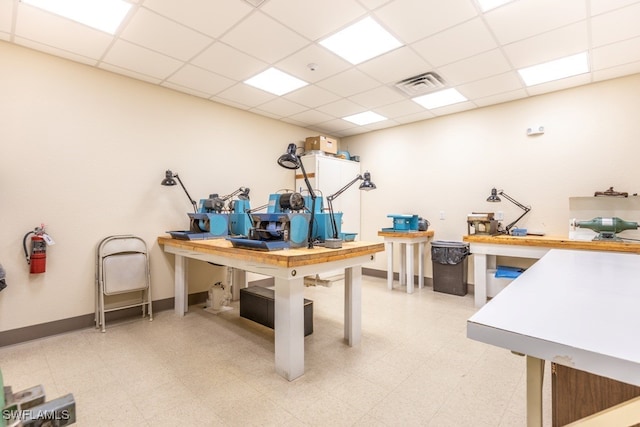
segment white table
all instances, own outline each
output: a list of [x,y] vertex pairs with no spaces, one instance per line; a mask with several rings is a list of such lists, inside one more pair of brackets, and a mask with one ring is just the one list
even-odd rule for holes
[[463,237],[463,241],[469,243],[470,252],[473,256],[474,266],[474,302],[476,307],[482,307],[487,301],[487,269],[496,269],[496,257],[500,256],[539,259],[552,249],[586,250],[640,253],[640,244],[631,242],[609,241],[588,241],[570,240],[566,237],[548,236],[468,235]]
[[393,263],[394,243],[398,243],[400,252],[400,264],[399,281],[401,285],[406,285],[407,289],[407,293],[411,294],[414,290],[414,245],[418,245],[418,285],[421,290],[424,286],[424,265],[425,249],[427,241],[434,236],[433,230],[421,231],[383,231],[378,231],[378,236],[383,237],[387,259],[387,283],[389,291],[393,289]]
[[188,299],[187,258],[199,260],[232,267],[237,271],[234,283],[246,284],[246,271],[274,277],[275,283],[275,367],[278,374],[291,381],[304,374],[304,318],[303,305],[304,277],[339,269],[345,270],[345,286],[344,309],[345,314],[344,337],[349,346],[359,345],[361,337],[361,265],[373,260],[376,252],[381,252],[384,247],[382,243],[359,242],[345,242],[341,249],[330,249],[318,247],[312,249],[300,248],[268,252],[246,249],[234,248],[230,242],[224,239],[200,240],[179,240],[161,235],[157,242],[164,247],[165,252],[175,254],[175,313],[182,317],[188,310]]
[[[640,342],[637,338],[640,327],[640,318],[637,314],[640,303],[640,256],[633,254],[552,249],[467,321],[467,337],[527,355],[527,417],[529,426],[542,426],[542,379],[545,360],[634,385],[640,386]],[[640,399],[626,409],[636,422],[640,421]]]

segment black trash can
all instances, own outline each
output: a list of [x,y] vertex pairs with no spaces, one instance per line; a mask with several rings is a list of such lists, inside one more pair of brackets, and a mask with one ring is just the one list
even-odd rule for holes
[[441,241],[435,241],[431,243],[431,255],[433,267],[433,290],[439,292],[461,296],[467,295],[467,258],[469,254],[469,245],[463,242]]

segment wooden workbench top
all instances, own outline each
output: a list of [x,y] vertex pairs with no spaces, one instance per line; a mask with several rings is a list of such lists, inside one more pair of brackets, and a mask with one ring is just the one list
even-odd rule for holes
[[378,236],[385,237],[411,238],[431,237],[435,235],[433,230],[421,231],[417,230],[413,231],[388,231],[380,230],[378,232]]
[[295,248],[273,251],[263,251],[233,247],[232,243],[224,238],[200,240],[185,240],[175,239],[169,236],[160,236],[157,240],[160,245],[170,246],[182,250],[229,257],[249,262],[255,262],[289,268],[322,263],[365,255],[373,254],[384,251],[384,243],[358,241],[350,242],[343,242],[341,249],[331,249],[317,246],[312,249],[306,248]]
[[555,236],[534,236],[530,235],[524,236],[498,235],[476,235],[467,235],[463,237],[463,242],[484,244],[513,245],[565,249],[584,250],[606,251],[636,253],[640,254],[640,242],[616,241],[589,241],[571,240],[567,237]]

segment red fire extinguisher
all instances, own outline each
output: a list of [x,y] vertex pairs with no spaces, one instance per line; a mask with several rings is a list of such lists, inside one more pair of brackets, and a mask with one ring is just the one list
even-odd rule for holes
[[[46,247],[48,244],[52,244],[52,239],[45,232],[43,224],[39,227],[37,227],[32,231],[26,233],[23,239],[23,247],[27,263],[30,267],[30,273],[33,274],[44,273],[46,270]],[[33,234],[30,239],[30,250],[27,249],[27,238],[32,234]]]

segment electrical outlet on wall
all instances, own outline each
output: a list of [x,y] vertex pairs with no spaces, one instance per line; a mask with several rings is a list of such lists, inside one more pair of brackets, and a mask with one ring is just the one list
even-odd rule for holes
[[503,211],[497,211],[496,214],[496,220],[500,221],[504,220],[504,218]]
[[445,210],[444,212],[443,210],[439,212],[439,219],[441,220],[445,220]]

